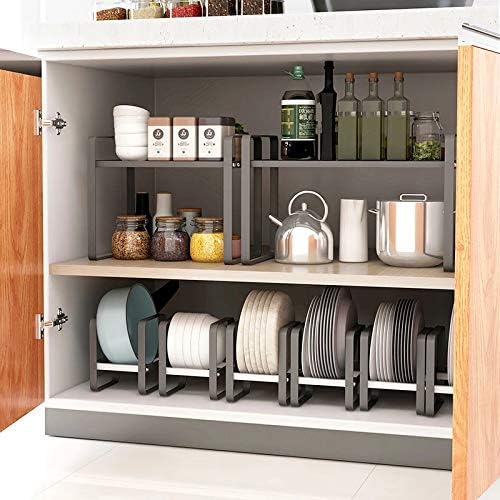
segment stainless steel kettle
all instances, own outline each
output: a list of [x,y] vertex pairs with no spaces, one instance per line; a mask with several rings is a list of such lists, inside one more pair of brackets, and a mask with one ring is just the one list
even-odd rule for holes
[[[269,214],[269,219],[278,226],[275,239],[275,260],[280,263],[293,264],[323,264],[332,262],[334,255],[334,239],[332,231],[326,221],[328,214],[328,206],[322,196],[313,191],[301,191],[292,198],[288,207],[288,217],[282,222]],[[314,211],[308,209],[307,203],[302,203],[301,210],[292,212],[293,203],[299,197],[306,194],[316,195],[322,202],[324,206],[324,214],[321,219]]]

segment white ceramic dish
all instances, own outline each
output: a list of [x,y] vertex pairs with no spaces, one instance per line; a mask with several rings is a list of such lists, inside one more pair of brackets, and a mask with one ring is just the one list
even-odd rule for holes
[[268,314],[270,305],[273,298],[276,292],[271,290],[266,299],[264,305],[260,323],[257,327],[256,336],[256,357],[257,367],[260,372],[264,374],[269,374],[269,369],[267,363],[267,358],[265,350],[266,342],[266,331]]
[[115,142],[116,146],[121,147],[148,147],[148,138],[147,134],[141,133],[129,133],[127,134],[115,134]]
[[177,339],[175,333],[178,324],[181,316],[179,315],[182,313],[177,313],[173,315],[168,328],[167,343],[167,351],[168,359],[170,366],[175,367],[173,366],[178,366],[178,361],[176,357],[176,341]]
[[[255,313],[262,297],[264,293],[264,290],[259,290],[256,295],[254,300],[249,310],[245,321],[244,340],[244,355],[245,363],[247,367],[249,373],[255,373],[255,369],[253,365],[251,354],[251,349],[250,345],[251,341],[251,338],[254,334],[255,317]],[[256,343],[252,342],[253,346]]]
[[405,315],[403,328],[402,343],[402,375],[404,383],[409,383],[410,353],[411,352],[410,345],[410,332],[414,306],[414,300],[409,300],[405,310]]
[[188,313],[182,336],[182,341],[183,349],[182,347],[183,355],[183,363],[186,368],[194,368],[193,351],[191,341],[193,330],[193,326],[196,319],[196,314],[192,313]]
[[[253,373],[260,374],[264,373],[259,367],[260,363],[260,353],[257,348],[257,337],[260,333],[260,325],[266,300],[271,292],[265,289],[260,295],[253,312],[252,322],[249,333],[249,351],[251,364]],[[258,343],[260,348],[260,338]],[[257,362],[257,358],[259,358],[259,363]]]
[[[140,320],[156,314],[156,309],[150,293],[143,285],[137,284],[130,287],[115,289],[106,293],[99,302],[96,319],[97,333],[100,346],[104,354],[110,362],[121,364],[138,364],[138,324]],[[158,349],[158,337],[155,333],[158,328],[158,320],[148,322],[146,329],[146,363],[151,363],[156,356]]]
[[193,362],[193,367],[197,369],[203,369],[200,353],[200,336],[203,323],[209,315],[205,314],[197,314],[193,325],[191,339],[191,351]]
[[356,306],[352,299],[350,292],[342,301],[339,297],[337,309],[336,310],[335,333],[335,349],[334,354],[339,370],[336,374],[338,379],[343,379],[345,376],[345,344],[347,332],[356,326],[357,322],[357,311]]
[[247,296],[243,305],[239,320],[238,327],[236,342],[236,359],[238,371],[242,373],[248,373],[248,368],[245,361],[244,354],[244,334],[246,318],[248,313],[249,309],[253,303],[258,292],[257,290],[252,290]]
[[184,339],[183,337],[186,324],[188,320],[189,313],[177,313],[180,314],[179,322],[176,329],[174,333],[176,337],[175,346],[175,357],[177,361],[177,366],[172,365],[173,367],[178,368],[186,368],[184,352]]
[[399,333],[402,308],[403,304],[403,300],[398,300],[396,304],[396,308],[395,319],[393,326],[393,330],[392,335],[393,342],[391,352],[391,356],[393,361],[394,375],[394,382],[398,382],[400,377],[399,373]]
[[[206,318],[202,325],[200,337],[199,349],[202,367],[204,369],[209,369],[210,363],[210,328],[212,324],[218,321],[218,319],[211,315],[206,315]],[[225,358],[225,349],[224,334],[222,330],[217,333],[217,364],[221,363]]]
[[116,154],[121,160],[126,161],[143,161],[147,160],[148,154],[148,147],[122,147],[116,146]]
[[290,297],[285,293],[278,291],[274,295],[270,305],[268,315],[266,327],[266,356],[270,373],[274,375],[278,374],[279,348],[279,330],[284,326],[294,320],[295,316],[293,303]]
[[321,294],[318,306],[318,311],[316,317],[316,327],[317,337],[316,350],[318,376],[321,378],[326,378],[325,369],[325,340],[326,342],[325,334],[324,321],[326,314],[326,303],[325,303],[328,291],[328,288],[325,288]]
[[133,116],[137,116],[149,118],[150,116],[150,112],[143,108],[135,106],[127,105],[118,105],[113,108],[113,116],[116,117]]
[[326,345],[327,353],[327,366],[328,378],[333,379],[337,378],[335,369],[334,352],[334,337],[335,333],[334,324],[334,313],[338,295],[340,290],[338,287],[334,287],[331,292],[329,300],[327,306],[327,341]]
[[147,136],[148,128],[147,120],[143,121],[124,121],[120,120],[118,123],[115,118],[114,129],[115,135],[136,134],[141,134]]

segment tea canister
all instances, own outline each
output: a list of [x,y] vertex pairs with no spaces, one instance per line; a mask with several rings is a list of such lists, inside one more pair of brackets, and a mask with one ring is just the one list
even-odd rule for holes
[[120,215],[116,217],[116,227],[112,237],[112,254],[113,258],[121,260],[142,260],[150,258],[150,236],[146,228],[146,216],[141,216]]
[[148,119],[148,160],[154,160],[167,161],[172,159],[172,120],[168,117],[153,117]]
[[235,119],[230,117],[200,117],[198,121],[198,155],[200,160],[210,160],[221,161],[223,158],[223,150],[224,138],[235,135]]
[[173,159],[176,161],[194,161],[198,159],[198,140],[197,117],[174,117],[173,122]]

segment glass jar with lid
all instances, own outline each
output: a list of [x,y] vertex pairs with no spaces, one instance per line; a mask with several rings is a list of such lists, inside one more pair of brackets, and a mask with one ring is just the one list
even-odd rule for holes
[[146,228],[146,216],[141,216],[119,215],[116,219],[116,226],[112,238],[112,254],[113,258],[121,260],[142,260],[150,258],[150,236]]
[[420,161],[439,161],[443,159],[444,130],[440,122],[439,116],[439,112],[422,112],[414,114],[413,131],[413,160]]
[[165,17],[170,17],[174,18],[183,17],[201,17],[203,14],[203,10],[201,2],[198,0],[170,0],[166,2],[167,8],[166,7]]
[[209,263],[217,263],[224,262],[224,246],[223,223],[223,218],[217,217],[197,217],[195,220],[195,227],[191,238],[190,251],[192,260],[196,262]]
[[160,18],[164,17],[164,13],[165,13],[162,1],[160,0],[132,0],[130,5],[129,14],[129,19],[147,19]]
[[94,21],[127,20],[127,5],[125,1],[119,0],[94,0],[93,17]]
[[241,0],[241,15],[254,15],[271,14],[271,0]]
[[206,16],[229,16],[238,14],[237,8],[237,4],[236,0],[206,0]]
[[156,230],[151,241],[151,253],[154,260],[161,261],[180,261],[189,260],[190,256],[190,239],[188,234],[185,230],[185,218],[173,216],[160,216],[156,218]]

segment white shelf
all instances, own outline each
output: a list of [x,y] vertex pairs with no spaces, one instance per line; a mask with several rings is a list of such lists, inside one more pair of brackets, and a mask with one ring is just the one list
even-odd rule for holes
[[185,389],[167,398],[159,397],[157,392],[143,397],[137,393],[136,381],[123,381],[98,393],[90,391],[88,381],[47,400],[46,408],[139,415],[280,426],[300,428],[335,430],[355,432],[448,439],[452,439],[452,406],[450,401],[446,401],[435,417],[431,418],[416,415],[414,395],[389,392],[382,395],[376,405],[368,412],[355,411],[350,413],[344,409],[344,392],[330,389],[317,389],[312,398],[300,408],[280,407],[277,401],[277,387],[273,384],[254,384],[249,395],[235,403],[228,403],[224,400],[210,401],[206,382],[195,381]]
[[300,284],[420,289],[432,289],[453,290],[455,285],[454,273],[444,273],[441,267],[420,269],[398,268],[385,265],[378,259],[359,264],[351,264],[335,262],[327,265],[291,265],[279,264],[273,261],[268,261],[252,266],[213,264],[201,264],[190,261],[166,263],[151,260],[141,261],[119,261],[112,259],[93,261],[84,258],[50,265],[50,274],[58,276],[104,277],[144,279],[169,279],[195,281]]

